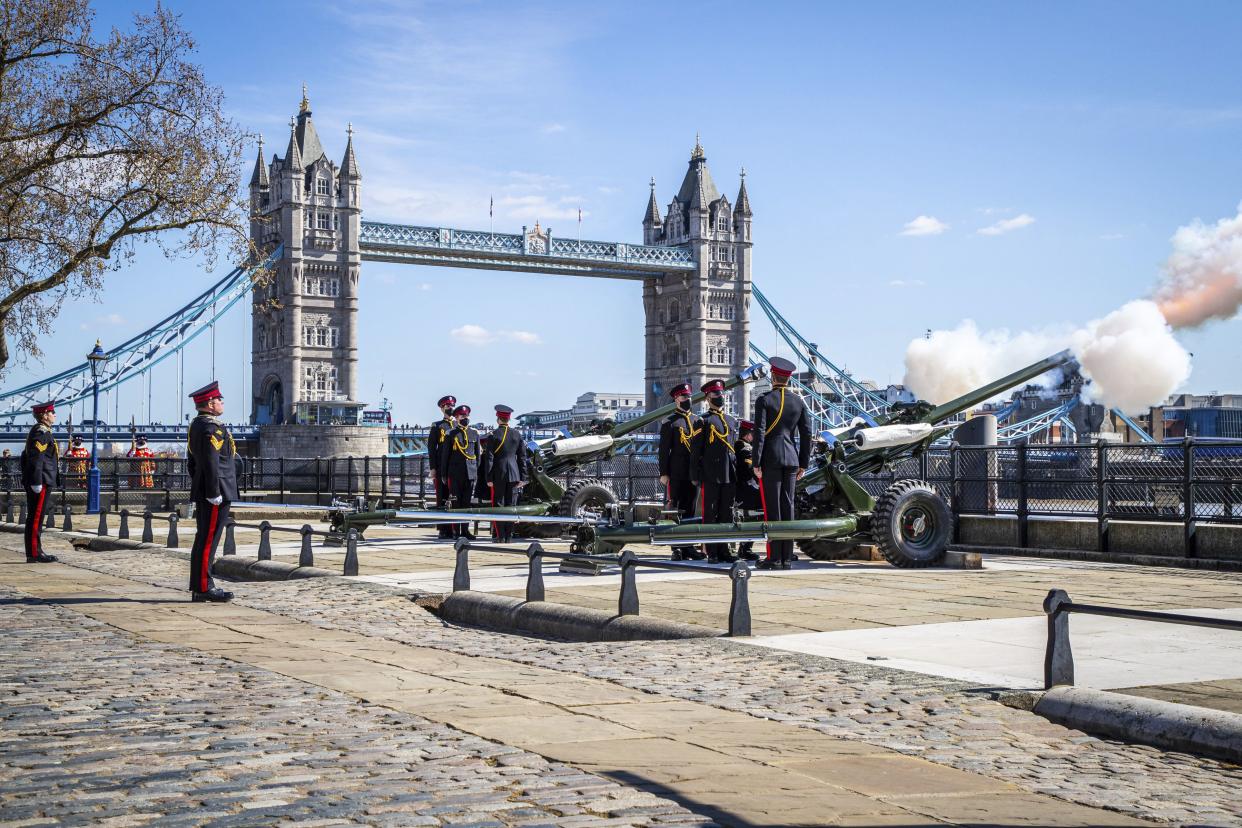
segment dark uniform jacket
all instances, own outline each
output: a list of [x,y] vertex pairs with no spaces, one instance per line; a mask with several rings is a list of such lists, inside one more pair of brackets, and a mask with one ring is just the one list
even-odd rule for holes
[[27,487],[38,485],[53,488],[59,485],[58,446],[51,431],[47,426],[37,423],[30,429],[20,461],[22,484]]
[[[735,454],[735,467],[739,492],[743,489],[748,488],[753,489],[755,497],[758,497],[759,481],[755,478],[753,461],[754,455],[752,444],[738,437],[734,444]],[[739,500],[744,496],[739,493]]]
[[[811,443],[811,424],[810,413],[797,393],[790,388],[774,388],[756,400],[754,420],[755,424],[754,454],[761,469],[784,467],[807,468],[810,459]],[[795,431],[798,436],[798,445],[794,441]]]
[[438,472],[440,453],[442,444],[448,432],[454,428],[454,424],[451,418],[446,417],[430,426],[427,441],[429,462],[432,469]]
[[683,480],[692,478],[692,442],[696,433],[693,416],[688,412],[678,410],[666,418],[661,424],[659,454],[659,469],[660,475]]
[[478,432],[472,427],[462,428],[459,424],[446,433],[440,447],[439,471],[442,478],[460,480],[465,479],[476,480],[478,472],[479,438]]
[[480,477],[486,482],[497,484],[515,483],[525,480],[526,448],[520,433],[507,426],[498,426],[482,440],[480,463]]
[[697,433],[692,440],[692,458],[693,477],[696,482],[706,482],[724,484],[736,482],[737,478],[733,442],[737,437],[738,429],[736,420],[722,411],[711,409],[699,419],[696,425]]
[[238,499],[235,458],[236,448],[231,434],[215,417],[207,414],[200,414],[191,422],[187,444],[187,463],[191,479],[191,499],[205,500],[220,496],[227,503]]

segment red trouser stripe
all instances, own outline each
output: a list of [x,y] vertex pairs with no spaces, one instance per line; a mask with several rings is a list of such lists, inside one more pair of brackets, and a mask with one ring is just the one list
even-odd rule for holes
[[209,575],[211,550],[214,544],[214,536],[217,526],[218,506],[213,505],[205,543],[203,547],[200,569],[200,592],[207,592]]
[[[764,490],[763,481],[759,480],[760,484],[759,491],[760,491],[761,503],[765,525],[768,521],[768,515],[766,503],[766,498]],[[770,561],[772,553],[770,541],[766,541],[766,559]]]
[[31,548],[29,557],[38,557],[41,552],[41,543],[40,539],[43,513],[43,507],[47,492],[47,485],[44,485],[39,494],[39,498],[36,506],[33,527]]

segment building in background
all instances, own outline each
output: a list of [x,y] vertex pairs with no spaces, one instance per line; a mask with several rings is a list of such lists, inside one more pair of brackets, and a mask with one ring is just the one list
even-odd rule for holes
[[643,392],[587,392],[579,396],[571,408],[555,410],[536,410],[519,415],[517,422],[522,428],[564,428],[572,430],[583,429],[600,420],[611,420],[618,423],[626,422],[641,416],[645,413]]
[[1152,408],[1147,418],[1151,435],[1157,440],[1182,438],[1187,436],[1207,438],[1242,439],[1242,394],[1215,394],[1203,395],[1181,394],[1170,397],[1163,406]]

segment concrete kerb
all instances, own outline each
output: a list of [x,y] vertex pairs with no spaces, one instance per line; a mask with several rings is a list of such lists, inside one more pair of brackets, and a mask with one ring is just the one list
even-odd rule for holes
[[1003,546],[991,546],[968,544],[954,544],[953,549],[963,552],[1074,561],[1095,562],[1227,572],[1242,572],[1242,560],[1215,558],[1194,558],[1091,551],[1087,550],[1057,549]]
[[445,596],[437,605],[422,604],[447,621],[507,632],[518,630],[537,635],[579,642],[657,640],[721,637],[722,631],[698,625],[640,616],[617,616],[598,610],[547,602],[528,602],[522,599],[476,592],[460,591]]
[[999,700],[1009,706],[1028,710],[1066,727],[1131,742],[1206,756],[1242,765],[1242,715],[1229,712],[1081,687],[1059,686],[1038,694],[1017,693],[1000,695]]

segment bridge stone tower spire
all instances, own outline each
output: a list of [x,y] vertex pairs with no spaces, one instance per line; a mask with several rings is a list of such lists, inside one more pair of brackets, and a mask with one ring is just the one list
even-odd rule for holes
[[252,239],[263,249],[284,245],[271,283],[254,291],[251,421],[260,424],[292,423],[296,419],[322,421],[357,406],[357,318],[360,263],[360,174],[354,151],[350,126],[344,157],[339,167],[327,157],[314,125],[305,86],[298,114],[291,120],[289,141],[284,155],[264,164],[262,139],[250,185]]
[[[654,179],[643,221],[645,245],[688,246],[694,253],[697,265],[695,271],[644,280],[643,297],[646,319],[646,354],[645,393],[647,410],[668,403],[668,389],[686,380],[696,389],[709,379],[725,379],[748,366],[749,318],[752,279],[751,262],[751,209],[743,172],[735,206],[719,192],[709,171],[704,150],[697,136],[685,177],[662,218],[657,204]],[[749,395],[735,388],[731,402],[734,412],[744,417],[749,415]]]

